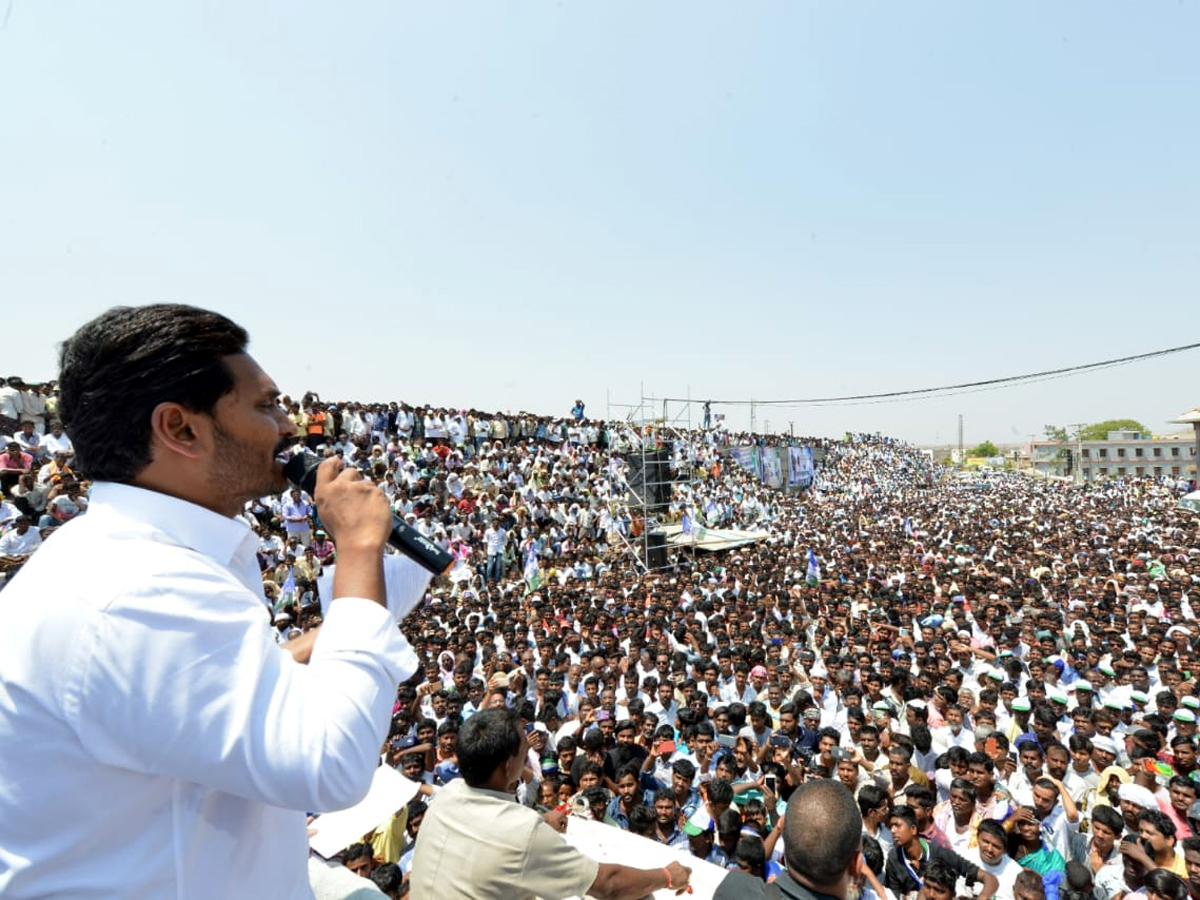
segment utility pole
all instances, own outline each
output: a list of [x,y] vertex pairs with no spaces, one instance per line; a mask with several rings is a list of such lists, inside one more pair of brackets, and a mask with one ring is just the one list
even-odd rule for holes
[[794,440],[794,421],[789,421],[789,432],[792,439]]
[[750,403],[750,430],[752,434],[755,433],[756,418],[755,417],[755,402],[754,398],[751,398]]
[[958,414],[958,441],[959,465],[965,465],[964,441],[963,418],[963,414]]
[[1082,428],[1086,426],[1086,423],[1077,423],[1072,426],[1076,429],[1076,439],[1075,462],[1073,472],[1073,479],[1075,484],[1082,484],[1083,480],[1082,467],[1082,437],[1081,439]]
[[770,420],[765,418],[764,423],[764,434],[769,435],[770,433]]

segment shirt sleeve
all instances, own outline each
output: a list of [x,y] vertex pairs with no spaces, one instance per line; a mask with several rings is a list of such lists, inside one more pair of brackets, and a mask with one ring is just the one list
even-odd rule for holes
[[416,658],[385,608],[362,598],[341,598],[332,604],[306,667],[276,644],[260,598],[213,571],[196,565],[173,568],[145,579],[78,624],[69,642],[58,694],[65,719],[97,760],[116,767],[185,780],[280,808],[325,811],[348,807],[366,795],[389,723],[397,684],[416,670]]
[[894,850],[887,855],[883,881],[886,888],[898,894],[907,893],[916,887],[911,877],[903,868],[895,854],[899,851]]
[[541,897],[551,898],[575,896],[584,897],[596,879],[599,863],[567,843],[545,821],[538,821],[532,834],[521,881],[522,887]]
[[713,900],[742,900],[742,898],[752,898],[765,897],[765,882],[760,878],[741,872],[731,872],[722,879],[713,895]]
[[931,845],[930,850],[931,858],[937,859],[951,867],[957,874],[967,880],[968,884],[980,881],[979,875],[980,869],[975,863],[946,848]]

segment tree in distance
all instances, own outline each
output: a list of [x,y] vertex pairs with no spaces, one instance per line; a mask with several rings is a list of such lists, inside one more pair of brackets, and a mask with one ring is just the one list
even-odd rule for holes
[[1081,440],[1106,440],[1109,431],[1133,431],[1145,434],[1152,433],[1141,423],[1132,419],[1116,419],[1088,425],[1081,429]]
[[1069,441],[1068,432],[1066,428],[1047,424],[1044,428],[1046,439],[1057,443],[1065,443]]
[[968,456],[973,457],[981,457],[992,458],[1000,455],[998,448],[990,441],[984,441],[968,452]]

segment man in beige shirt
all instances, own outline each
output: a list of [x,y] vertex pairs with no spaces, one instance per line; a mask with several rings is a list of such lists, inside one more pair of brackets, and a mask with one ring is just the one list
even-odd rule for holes
[[506,708],[484,709],[470,717],[459,732],[457,756],[462,778],[454,780],[435,796],[422,825],[413,861],[411,881],[413,897],[446,900],[532,900],[539,897],[548,900],[587,895],[603,900],[638,899],[665,887],[684,892],[691,870],[676,861],[661,869],[641,869],[595,861],[565,842],[557,832],[566,831],[567,816],[554,810],[543,816],[515,802],[514,795],[530,748],[516,713]]

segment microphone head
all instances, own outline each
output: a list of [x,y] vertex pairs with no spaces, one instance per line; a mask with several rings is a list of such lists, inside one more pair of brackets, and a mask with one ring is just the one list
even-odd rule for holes
[[283,467],[284,476],[294,485],[312,496],[315,491],[317,476],[317,470],[322,460],[313,454],[305,452],[301,452],[292,456]]

